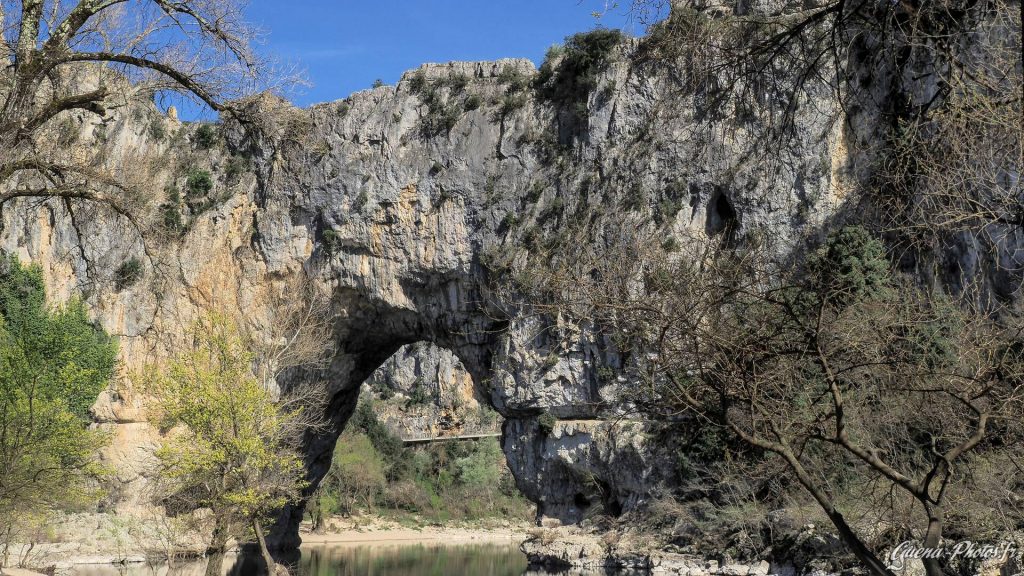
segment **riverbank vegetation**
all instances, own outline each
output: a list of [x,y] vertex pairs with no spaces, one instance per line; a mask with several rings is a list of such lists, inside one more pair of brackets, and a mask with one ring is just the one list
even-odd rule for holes
[[158,402],[161,427],[169,431],[168,438],[155,453],[160,463],[159,479],[167,508],[187,512],[202,508],[210,509],[214,524],[209,550],[212,554],[207,573],[218,576],[229,539],[255,537],[268,567],[276,565],[268,552],[263,526],[285,504],[297,502],[307,484],[301,450],[302,435],[319,427],[324,396],[313,393],[290,394],[280,399],[256,375],[252,368],[255,356],[235,323],[221,315],[212,315],[195,324],[192,348],[175,358],[163,372],[155,376],[152,390]]
[[34,541],[31,532],[45,529],[51,512],[95,505],[101,493],[101,482],[106,473],[98,459],[98,452],[107,442],[106,434],[90,427],[90,408],[114,372],[117,344],[105,331],[90,320],[82,303],[76,299],[60,306],[48,303],[41,270],[36,266],[25,266],[15,257],[0,253],[0,519],[0,567],[10,564],[10,544],[16,541]]
[[427,524],[504,521],[519,522],[532,519],[533,505],[520,495],[507,468],[498,440],[494,438],[442,441],[416,446],[407,446],[381,423],[375,414],[372,401],[365,395],[336,445],[331,468],[310,504],[308,514],[315,529],[322,529],[331,515],[373,514],[407,524]]

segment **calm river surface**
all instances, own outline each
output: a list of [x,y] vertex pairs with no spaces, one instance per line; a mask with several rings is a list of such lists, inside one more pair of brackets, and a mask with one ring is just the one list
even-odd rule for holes
[[[517,576],[546,574],[542,572],[528,571],[526,559],[515,544],[441,546],[425,544],[412,545],[334,546],[328,545],[302,546],[298,576]],[[75,570],[75,576],[204,576],[205,562],[179,563],[176,567],[135,565],[119,567],[109,566],[83,566]],[[225,574],[232,576],[259,576],[265,572],[258,557],[241,556],[229,557],[225,561]]]

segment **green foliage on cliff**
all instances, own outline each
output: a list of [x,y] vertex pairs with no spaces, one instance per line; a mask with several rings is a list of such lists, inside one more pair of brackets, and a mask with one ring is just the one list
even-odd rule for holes
[[206,123],[202,123],[196,130],[192,139],[196,147],[201,150],[206,150],[212,148],[217,142],[219,138],[216,127],[213,125]]
[[186,196],[191,199],[201,197],[206,195],[213,189],[213,181],[212,176],[209,171],[201,169],[193,169],[188,172],[186,179]]
[[829,299],[838,303],[849,303],[866,298],[882,296],[886,291],[890,283],[889,263],[882,243],[861,226],[847,226],[829,236],[823,246],[808,258],[808,271],[817,293],[826,294]]
[[16,536],[21,522],[33,520],[53,510],[94,502],[99,494],[97,481],[104,473],[95,458],[96,450],[105,443],[105,435],[88,428],[90,408],[113,374],[117,347],[115,341],[89,319],[81,302],[75,300],[62,307],[47,307],[42,273],[38,267],[24,266],[14,257],[2,255],[0,259],[0,431],[0,517],[12,521],[0,523],[0,550]]
[[548,412],[544,412],[537,418],[538,428],[544,436],[549,436],[553,431],[558,421],[553,415]]
[[584,121],[588,118],[587,101],[590,94],[598,86],[598,75],[605,70],[611,61],[613,50],[622,43],[625,37],[621,31],[609,29],[599,29],[589,32],[576,34],[567,38],[564,46],[552,48],[548,53],[539,71],[535,84],[539,96],[562,109],[572,112],[578,121]]
[[142,278],[144,270],[142,261],[136,257],[132,257],[121,264],[115,272],[115,286],[118,291],[123,290],[135,284],[138,280]]

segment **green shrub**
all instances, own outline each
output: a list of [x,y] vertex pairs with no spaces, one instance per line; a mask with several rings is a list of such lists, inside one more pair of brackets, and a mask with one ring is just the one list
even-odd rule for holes
[[505,231],[509,231],[517,226],[519,222],[519,218],[516,214],[512,212],[507,212],[501,221],[499,226],[500,230]]
[[830,300],[842,303],[848,303],[864,298],[882,295],[888,288],[890,280],[888,260],[882,243],[861,226],[846,226],[838,231],[830,234],[823,246],[808,258],[808,272],[817,289]]
[[413,385],[408,399],[406,403],[406,408],[413,406],[430,404],[433,400],[433,396],[430,390],[422,380],[417,379]]
[[186,179],[186,198],[197,198],[208,195],[213,187],[213,178],[209,171],[201,169],[191,169],[188,173]]
[[463,104],[463,109],[467,112],[473,111],[479,109],[482,104],[482,99],[479,95],[475,94],[470,94],[466,99]]
[[429,84],[424,70],[418,70],[412,74],[407,81],[410,91],[416,94],[422,94]]
[[346,431],[336,444],[329,475],[331,480],[340,488],[337,493],[343,496],[337,499],[350,510],[360,505],[372,511],[380,496],[386,488],[386,466],[384,458],[377,450],[368,436],[362,433]]
[[166,189],[167,200],[160,208],[162,224],[165,230],[172,232],[180,232],[184,229],[184,225],[181,215],[181,201],[180,194],[176,186],[171,185]]
[[511,66],[505,66],[499,73],[498,82],[507,85],[507,91],[520,91],[526,88],[529,84],[528,80],[522,73]]
[[560,197],[556,197],[551,200],[549,205],[544,209],[538,217],[538,221],[544,223],[561,216],[564,210],[565,205],[564,200]]
[[368,401],[360,401],[355,412],[349,422],[349,426],[363,431],[371,441],[376,449],[390,459],[400,458],[403,447],[401,439],[393,435],[377,417],[372,402]]
[[202,123],[196,130],[192,138],[193,143],[197,149],[204,150],[210,149],[217,143],[218,137],[217,131],[212,124]]
[[163,141],[166,137],[166,128],[165,130],[163,119],[155,116],[150,122],[148,131],[151,138],[157,141]]
[[340,239],[336,231],[328,228],[323,231],[322,236],[322,243],[325,251],[329,254],[334,254],[340,246]]
[[358,212],[363,210],[364,207],[368,204],[369,200],[368,194],[365,190],[361,190],[353,202],[352,206],[353,210]]
[[610,62],[612,52],[626,38],[620,30],[598,29],[590,32],[576,34],[567,38],[565,46],[560,49],[550,49],[534,83],[539,96],[564,110],[571,111],[579,122],[587,121],[588,113],[586,103],[590,93],[596,88],[599,74],[605,70]]
[[450,132],[458,122],[461,114],[459,109],[452,105],[436,101],[428,105],[428,113],[421,118],[420,125],[421,133],[426,137],[434,137],[443,133],[446,134]]
[[228,159],[225,165],[224,172],[225,181],[230,185],[238,183],[242,174],[246,172],[250,167],[250,163],[248,159],[242,156],[231,155]]
[[453,93],[458,94],[465,90],[469,82],[468,77],[463,74],[452,73],[440,83],[444,86],[447,86]]
[[462,484],[473,487],[489,487],[497,485],[500,479],[501,473],[500,463],[504,457],[499,442],[493,438],[486,438],[475,442],[474,450],[468,455],[455,461],[459,480]]
[[541,197],[543,193],[545,188],[544,183],[539,180],[533,182],[526,198],[530,203],[537,203]]
[[373,83],[371,88],[376,89],[384,86],[384,84],[383,80],[378,78]]
[[506,118],[526,105],[527,101],[526,95],[521,93],[515,92],[517,93],[506,93],[499,102],[499,114],[502,119]]
[[122,263],[115,272],[115,285],[117,290],[121,291],[135,284],[143,276],[143,263],[138,257],[133,257]]
[[543,412],[537,419],[538,426],[540,431],[544,436],[548,436],[553,432],[554,428],[557,424],[557,420],[553,415],[548,412]]
[[660,202],[654,215],[655,224],[660,225],[673,221],[682,208],[682,204],[676,200],[666,199]]
[[371,382],[371,389],[376,397],[384,401],[386,401],[394,397],[395,393],[387,384],[383,379],[375,378]]
[[597,375],[599,379],[603,384],[610,383],[614,382],[617,376],[616,372],[611,366],[603,365],[597,368]]

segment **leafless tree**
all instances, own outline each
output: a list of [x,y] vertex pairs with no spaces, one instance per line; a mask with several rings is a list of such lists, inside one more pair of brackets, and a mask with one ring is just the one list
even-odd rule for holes
[[60,140],[59,121],[73,117],[107,119],[113,110],[169,93],[178,93],[216,112],[231,114],[235,107],[230,103],[267,87],[269,66],[250,49],[256,31],[243,21],[243,2],[215,0],[4,0],[0,5],[0,21],[3,28],[0,49],[7,64],[0,77],[0,207],[16,198],[63,198],[65,202],[95,202],[136,223],[144,217],[138,209],[147,179],[132,176],[140,166],[128,159],[107,163],[86,145]]
[[[693,418],[724,427],[749,446],[775,455],[825,513],[851,551],[872,573],[891,574],[863,527],[849,520],[849,483],[870,487],[876,523],[937,549],[950,522],[945,511],[969,500],[1020,520],[1020,506],[994,491],[981,494],[993,462],[1004,462],[1020,450],[1024,391],[1023,332],[1013,317],[997,320],[987,313],[956,304],[943,294],[924,290],[892,274],[880,244],[859,227],[838,234],[801,267],[781,266],[772,252],[752,246],[739,250],[723,250],[713,241],[690,238],[682,252],[666,253],[654,239],[625,233],[612,247],[579,251],[535,272],[521,286],[538,287],[535,309],[550,314],[565,314],[603,328],[633,357],[641,376],[630,397],[649,417],[669,423]],[[978,521],[957,517],[958,530],[976,534]],[[943,574],[939,559],[924,559],[929,576]]]
[[329,361],[334,348],[332,329],[333,323],[331,302],[321,288],[303,274],[298,274],[272,287],[266,309],[266,317],[258,320],[250,320],[250,339],[254,344],[258,376],[268,389],[276,389],[279,381],[289,370],[297,368],[313,369],[322,367]]

